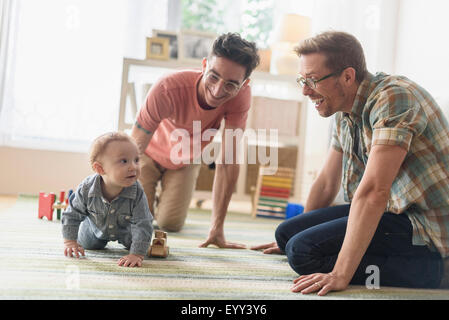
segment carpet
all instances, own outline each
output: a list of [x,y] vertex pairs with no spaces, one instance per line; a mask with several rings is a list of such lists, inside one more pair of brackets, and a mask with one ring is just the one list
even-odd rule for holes
[[[116,261],[128,252],[116,242],[110,242],[105,250],[86,250],[86,257],[81,259],[64,257],[60,222],[37,219],[38,201],[36,197],[21,196],[14,204],[0,208],[0,300],[112,300],[116,299],[123,300],[295,300],[402,299],[449,299],[449,291],[393,288],[368,289],[362,286],[350,286],[346,291],[329,293],[326,297],[319,297],[315,294],[305,295],[290,292],[289,289],[296,275],[289,266],[284,255],[266,255],[258,251],[223,249],[213,247],[198,248],[199,244],[204,241],[209,227],[210,210],[191,209],[185,226],[180,233],[168,233],[169,256],[165,258],[145,258],[142,268],[125,268],[117,266]],[[225,222],[225,233],[228,241],[243,243],[249,246],[273,241],[274,230],[281,220],[251,217],[246,213],[230,212]]]

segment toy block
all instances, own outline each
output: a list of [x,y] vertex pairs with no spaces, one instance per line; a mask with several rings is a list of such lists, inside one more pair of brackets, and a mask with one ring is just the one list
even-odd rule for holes
[[65,210],[67,208],[68,204],[68,203],[65,199],[65,191],[61,191],[60,193],[59,200],[53,205],[53,209],[56,209],[57,211],[57,219],[60,220],[61,218],[61,210]]
[[155,238],[162,238],[167,239],[167,233],[159,230],[156,230],[155,233]]
[[[48,194],[41,192],[39,194],[39,201],[38,218],[47,217],[47,220],[52,221],[54,209],[57,211],[57,219],[60,220],[61,218],[61,212],[67,208],[68,204],[68,199],[65,198],[65,191],[61,191],[58,200],[56,200],[56,195],[52,192]],[[69,190],[68,197],[73,193],[73,190]]]
[[67,208],[67,204],[65,203],[66,202],[62,203],[59,201],[58,201],[52,206],[53,210],[56,209],[57,213],[57,219],[60,220],[61,218],[61,210],[65,210]]
[[155,238],[153,239],[151,247],[149,249],[148,254],[149,256],[158,257],[167,257],[169,253],[169,247],[165,244],[167,244],[167,236],[166,232],[165,232],[158,230],[156,231],[155,232]]
[[59,202],[63,203],[65,198],[65,191],[61,191],[60,193]]
[[41,219],[46,216],[47,220],[52,221],[53,211],[53,206],[56,197],[54,193],[46,194],[44,192],[40,192],[39,195],[39,203],[38,214],[38,218]]

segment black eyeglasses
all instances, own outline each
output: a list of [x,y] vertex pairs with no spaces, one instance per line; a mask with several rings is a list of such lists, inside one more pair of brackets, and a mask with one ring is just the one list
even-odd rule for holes
[[312,78],[305,78],[301,76],[299,76],[296,80],[296,81],[301,88],[304,88],[305,85],[312,89],[316,89],[316,84],[330,77],[339,75],[345,68],[342,69],[342,70],[338,72],[334,72],[327,75],[317,80],[316,80]]

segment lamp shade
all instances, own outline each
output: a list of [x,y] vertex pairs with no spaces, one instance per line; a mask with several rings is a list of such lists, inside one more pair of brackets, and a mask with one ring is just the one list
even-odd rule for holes
[[275,33],[275,42],[284,42],[297,43],[302,40],[306,38],[310,35],[311,30],[310,23],[310,18],[296,14],[287,14],[283,16],[283,17]]
[[272,45],[272,58],[270,68],[270,72],[274,74],[297,74],[299,67],[299,60],[297,56],[294,52],[294,48],[296,44],[309,37],[311,32],[311,27],[310,18],[296,14],[287,14],[282,17],[280,22],[277,26],[274,33],[274,42]]

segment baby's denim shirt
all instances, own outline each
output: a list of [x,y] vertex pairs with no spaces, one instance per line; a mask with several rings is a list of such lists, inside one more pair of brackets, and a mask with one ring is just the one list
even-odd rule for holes
[[101,186],[101,176],[97,174],[88,177],[83,181],[69,199],[69,205],[62,215],[62,232],[64,239],[71,240],[77,240],[79,227],[82,221],[87,218],[93,233],[98,239],[110,241],[118,240],[122,243],[131,243],[129,250],[131,254],[146,255],[151,240],[153,229],[152,223],[153,217],[149,209],[147,198],[140,183],[137,180],[132,186],[124,188],[118,196],[110,202],[103,198]]

